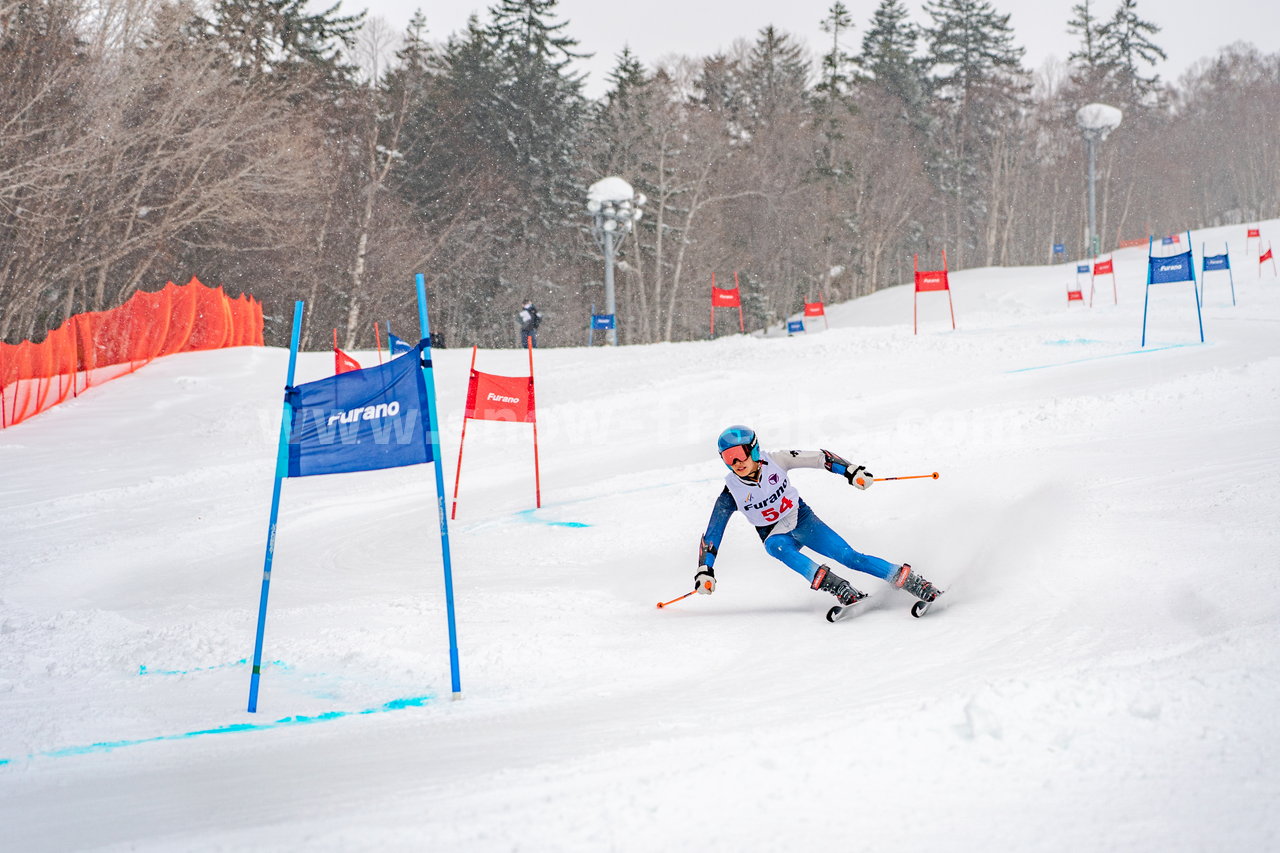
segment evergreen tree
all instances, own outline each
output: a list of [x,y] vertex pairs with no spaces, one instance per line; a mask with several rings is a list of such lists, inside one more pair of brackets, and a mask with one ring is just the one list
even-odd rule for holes
[[771,122],[779,114],[791,112],[805,105],[810,67],[803,47],[789,35],[770,25],[761,29],[747,59],[744,77],[745,89],[749,104],[748,127]]
[[1090,0],[1082,0],[1072,7],[1073,17],[1067,21],[1067,32],[1079,38],[1079,47],[1068,55],[1068,60],[1071,65],[1070,90],[1073,98],[1082,102],[1104,98],[1107,86],[1108,70],[1105,64],[1102,49],[1102,35],[1103,23],[1094,15]]
[[1094,69],[1100,66],[1102,57],[1100,32],[1101,24],[1091,11],[1091,0],[1083,0],[1072,7],[1073,17],[1067,23],[1067,30],[1069,34],[1077,36],[1080,40],[1080,47],[1069,54],[1068,61],[1082,63],[1087,69]]
[[823,55],[821,65],[822,79],[815,90],[827,98],[833,100],[848,94],[852,80],[851,67],[856,61],[854,57],[846,52],[842,44],[842,36],[854,27],[852,16],[842,0],[836,0],[828,11],[827,17],[820,23],[821,30],[831,36],[830,50]]
[[998,14],[987,0],[935,0],[924,5],[934,24],[925,29],[934,74],[930,80],[940,121],[935,139],[936,151],[932,171],[939,188],[953,199],[945,238],[962,249],[976,245],[982,229],[989,225],[987,199],[993,172],[992,148],[1016,119],[1031,89],[1019,64],[1024,50],[1014,44],[1009,14]]
[[626,99],[630,92],[634,89],[645,84],[648,79],[642,64],[628,46],[624,45],[622,52],[617,57],[617,62],[606,78],[610,84],[610,89],[606,96],[606,102],[611,103]]
[[694,83],[696,93],[695,102],[716,112],[736,117],[744,110],[747,97],[745,91],[743,70],[738,62],[721,52],[702,59],[702,68]]
[[214,0],[207,17],[198,15],[193,25],[201,37],[227,56],[245,78],[257,80],[266,77],[290,83],[305,84],[314,78],[331,87],[350,82],[355,68],[346,60],[346,54],[354,45],[356,34],[362,25],[365,12],[345,16],[337,14],[338,3],[320,13],[307,13],[308,0]]
[[862,72],[880,88],[900,99],[912,114],[922,111],[925,98],[925,85],[921,62],[914,57],[920,34],[919,29],[908,20],[908,12],[900,0],[882,0],[873,15],[867,32],[863,38],[861,52],[856,62]]
[[576,169],[575,147],[587,112],[582,92],[583,77],[568,70],[572,60],[585,55],[573,52],[578,42],[563,33],[568,21],[553,23],[556,0],[503,0],[491,10],[492,20],[485,33],[497,60],[499,78],[491,93],[475,92],[476,99],[489,101],[492,111],[490,132],[501,142],[515,169],[517,180],[525,194],[529,218],[548,228],[576,214],[581,194],[572,179]]
[[650,80],[642,65],[628,47],[624,47],[607,78],[612,85],[594,112],[588,137],[589,158],[594,171],[597,175],[624,174],[634,185],[641,158],[637,152],[647,141],[643,139],[651,129],[649,100],[646,90]]
[[1149,38],[1160,31],[1160,27],[1138,17],[1135,0],[1122,0],[1111,20],[1099,30],[1099,49],[1101,61],[1111,76],[1112,90],[1124,106],[1134,107],[1149,104],[1159,87],[1159,75],[1144,77],[1141,72],[1142,66],[1154,65],[1157,61],[1166,59],[1166,53]]
[[933,78],[934,95],[942,102],[963,112],[971,104],[994,94],[996,100],[1003,100],[1002,93],[1021,71],[1020,62],[1025,50],[1014,45],[1012,29],[1009,24],[1010,14],[998,14],[988,0],[935,0],[924,4],[933,21],[933,26],[925,30],[930,48],[930,61],[936,73]]

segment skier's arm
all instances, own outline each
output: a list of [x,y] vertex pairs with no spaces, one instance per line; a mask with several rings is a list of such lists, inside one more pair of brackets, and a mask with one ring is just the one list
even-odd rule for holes
[[864,466],[851,463],[842,457],[827,450],[812,451],[800,450],[787,450],[769,454],[777,464],[787,470],[794,468],[823,468],[846,478],[850,484],[860,489],[869,488],[873,481],[873,477]]
[[736,505],[728,488],[725,487],[715,502],[707,528],[700,542],[698,571],[695,577],[695,588],[701,593],[709,593],[714,590],[715,578],[713,567],[718,548],[728,521],[736,509]]

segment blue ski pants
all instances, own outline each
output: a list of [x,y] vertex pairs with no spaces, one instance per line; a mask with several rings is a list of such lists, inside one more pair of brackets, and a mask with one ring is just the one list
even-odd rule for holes
[[797,509],[799,517],[796,527],[789,532],[767,535],[763,541],[767,553],[781,561],[811,582],[820,564],[800,552],[801,547],[808,548],[851,569],[869,574],[881,579],[887,579],[898,567],[881,558],[857,552],[838,534],[828,526],[801,500]]

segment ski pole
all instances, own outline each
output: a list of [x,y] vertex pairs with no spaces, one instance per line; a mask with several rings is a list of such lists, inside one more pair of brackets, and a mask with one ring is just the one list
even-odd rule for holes
[[676,598],[666,602],[658,602],[656,606],[659,608],[663,608],[690,596],[696,593],[698,589],[696,589]]
[[940,475],[937,471],[930,474],[874,478],[873,479],[874,482],[924,478],[938,479]]

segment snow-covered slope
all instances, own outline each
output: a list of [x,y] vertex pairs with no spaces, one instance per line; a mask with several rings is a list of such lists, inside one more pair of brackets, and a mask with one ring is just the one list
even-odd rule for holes
[[[22,850],[1259,850],[1280,846],[1279,589],[1280,284],[1243,256],[1243,226],[1193,233],[1196,242],[1231,240],[1238,306],[1223,275],[1209,278],[1200,345],[1189,284],[1152,289],[1148,347],[1139,353],[1145,249],[1117,253],[1119,305],[1105,283],[1091,309],[1064,300],[1074,265],[953,273],[958,331],[950,331],[943,294],[921,295],[921,335],[912,336],[908,286],[830,308],[830,332],[631,348],[544,350],[536,354],[543,508],[534,512],[530,429],[471,422],[453,547],[464,701],[451,701],[433,479],[426,467],[285,482],[259,714],[245,710],[286,352],[249,348],[171,357],[0,434],[0,788],[5,849]],[[713,453],[717,431],[738,421],[756,426],[767,448],[823,446],[867,463],[876,476],[941,472],[941,479],[879,484],[863,494],[819,470],[796,477],[805,499],[859,550],[912,564],[949,591],[946,608],[912,620],[907,596],[865,576],[851,578],[874,595],[861,615],[833,626],[821,618],[831,601],[766,554],[741,518],[732,521],[719,558],[717,593],[653,607],[690,589],[699,539],[725,470]],[[436,352],[448,484],[451,488],[470,352]],[[482,352],[480,370],[518,375],[523,353]],[[299,381],[326,376],[332,355],[305,354]]]

